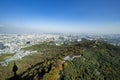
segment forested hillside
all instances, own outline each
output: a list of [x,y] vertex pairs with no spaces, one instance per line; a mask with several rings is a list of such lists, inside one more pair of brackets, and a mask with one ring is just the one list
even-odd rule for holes
[[[119,74],[120,76],[120,47],[115,46],[108,44],[104,42],[96,41],[82,41],[80,42],[73,42],[70,44],[69,45],[65,44],[58,46],[57,46],[53,44],[45,43],[31,46],[31,47],[24,48],[23,50],[34,50],[39,51],[37,52],[41,54],[34,54],[37,56],[33,56],[30,58],[30,62],[31,61],[29,66],[26,65],[27,69],[22,69],[26,71],[23,71],[21,70],[18,75],[21,79],[26,80],[59,80],[57,79],[64,80],[118,80],[120,79]],[[12,76],[14,77],[9,78],[9,80],[16,78],[19,78],[16,76]],[[29,57],[27,60],[25,59],[29,64]],[[68,55],[68,60],[67,58]],[[20,65],[19,63],[19,65],[18,68]],[[35,61],[32,61],[33,60]]]

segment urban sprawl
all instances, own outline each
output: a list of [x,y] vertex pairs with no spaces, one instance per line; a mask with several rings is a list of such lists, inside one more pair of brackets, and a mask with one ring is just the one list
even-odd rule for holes
[[104,41],[116,46],[120,46],[120,35],[118,34],[111,34],[107,35],[97,34],[68,34],[52,33],[47,34],[49,33],[45,34],[24,34],[20,35],[16,34],[0,34],[0,56],[4,54],[15,54],[12,56],[8,57],[3,61],[0,62],[0,66],[7,66],[10,61],[21,59],[25,56],[30,55],[38,52],[36,51],[24,51],[20,49],[27,47],[37,44],[39,44],[44,42],[48,43],[46,42],[51,42],[55,44],[56,46],[60,46],[62,44],[71,44],[68,42],[79,42],[83,40],[95,40]]

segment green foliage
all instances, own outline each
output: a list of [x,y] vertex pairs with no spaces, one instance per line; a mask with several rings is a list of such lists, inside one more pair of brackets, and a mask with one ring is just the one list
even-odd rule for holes
[[[120,63],[119,65],[120,61],[120,57],[118,53],[116,53],[120,51],[120,49],[119,48],[105,43],[101,43],[100,41],[99,46],[97,43],[97,47],[93,47],[91,46],[96,46],[96,44],[91,43],[93,42],[88,43],[90,42],[83,44],[81,45],[83,46],[89,44],[86,48],[86,49],[83,53],[82,51],[82,56],[79,58],[75,59],[71,61],[69,61],[65,64],[67,64],[67,67],[64,67],[63,80],[79,80],[77,79],[86,80],[119,80],[120,78]],[[92,47],[89,47],[90,46]]]
[[59,71],[56,67],[55,69],[52,69],[49,73],[45,74],[42,80],[58,80]]
[[[34,45],[23,49],[22,50],[38,51],[38,53],[25,57],[21,60],[17,61],[18,71],[17,73],[24,79],[28,79],[31,80],[35,79],[37,80],[38,77],[40,77],[40,79],[47,80],[57,80],[58,78],[58,76],[60,76],[62,80],[103,80],[118,80],[120,79],[119,75],[120,75],[120,52],[120,47],[113,46],[104,42],[97,41],[88,41],[87,40],[80,42],[81,43],[71,42],[68,46],[67,44],[59,46],[57,46],[53,44],[51,46],[51,43],[46,43]],[[12,63],[11,63],[6,67],[0,67],[0,77],[6,76],[4,77],[9,77],[12,76],[11,72],[12,67]],[[67,55],[73,56],[77,55],[81,55],[81,57],[79,58],[74,58],[73,60],[67,61],[64,63],[59,63],[58,61],[60,61],[62,62],[64,57],[69,56]],[[60,66],[58,67],[59,68],[55,67],[55,64],[57,62],[60,64],[56,64],[57,65],[56,66]],[[2,75],[2,73],[6,73],[3,76]],[[53,65],[55,68],[53,70]],[[61,66],[62,64],[63,66],[63,67]],[[5,80],[3,78],[1,79]],[[9,76],[8,75],[9,73]]]
[[5,59],[5,58],[13,56],[15,54],[4,54],[0,55],[0,61],[4,61]]

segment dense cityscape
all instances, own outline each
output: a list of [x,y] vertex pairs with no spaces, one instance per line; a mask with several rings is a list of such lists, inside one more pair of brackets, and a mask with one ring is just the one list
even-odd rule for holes
[[62,44],[71,44],[68,42],[79,42],[83,40],[95,40],[104,41],[111,44],[116,46],[120,46],[120,36],[119,34],[107,35],[103,35],[87,34],[66,34],[50,33],[52,34],[48,33],[50,34],[46,33],[48,34],[38,34],[40,35],[32,34],[25,34],[21,35],[13,34],[0,34],[0,55],[7,54],[14,54],[13,56],[9,57],[7,57],[4,61],[0,62],[0,65],[3,66],[7,66],[7,65],[10,61],[15,60],[21,59],[25,56],[27,55],[31,55],[33,53],[37,53],[37,51],[25,51],[20,49],[37,44],[39,44],[45,42],[51,42],[58,46]]

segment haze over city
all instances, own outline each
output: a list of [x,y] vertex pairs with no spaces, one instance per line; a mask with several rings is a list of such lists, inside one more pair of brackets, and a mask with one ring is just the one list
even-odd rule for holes
[[0,0],[0,33],[38,33],[45,32],[43,33],[56,32],[54,33],[58,32],[63,33],[63,32],[70,33],[95,33],[119,34],[120,32],[120,4],[119,6],[120,1],[118,0]]

